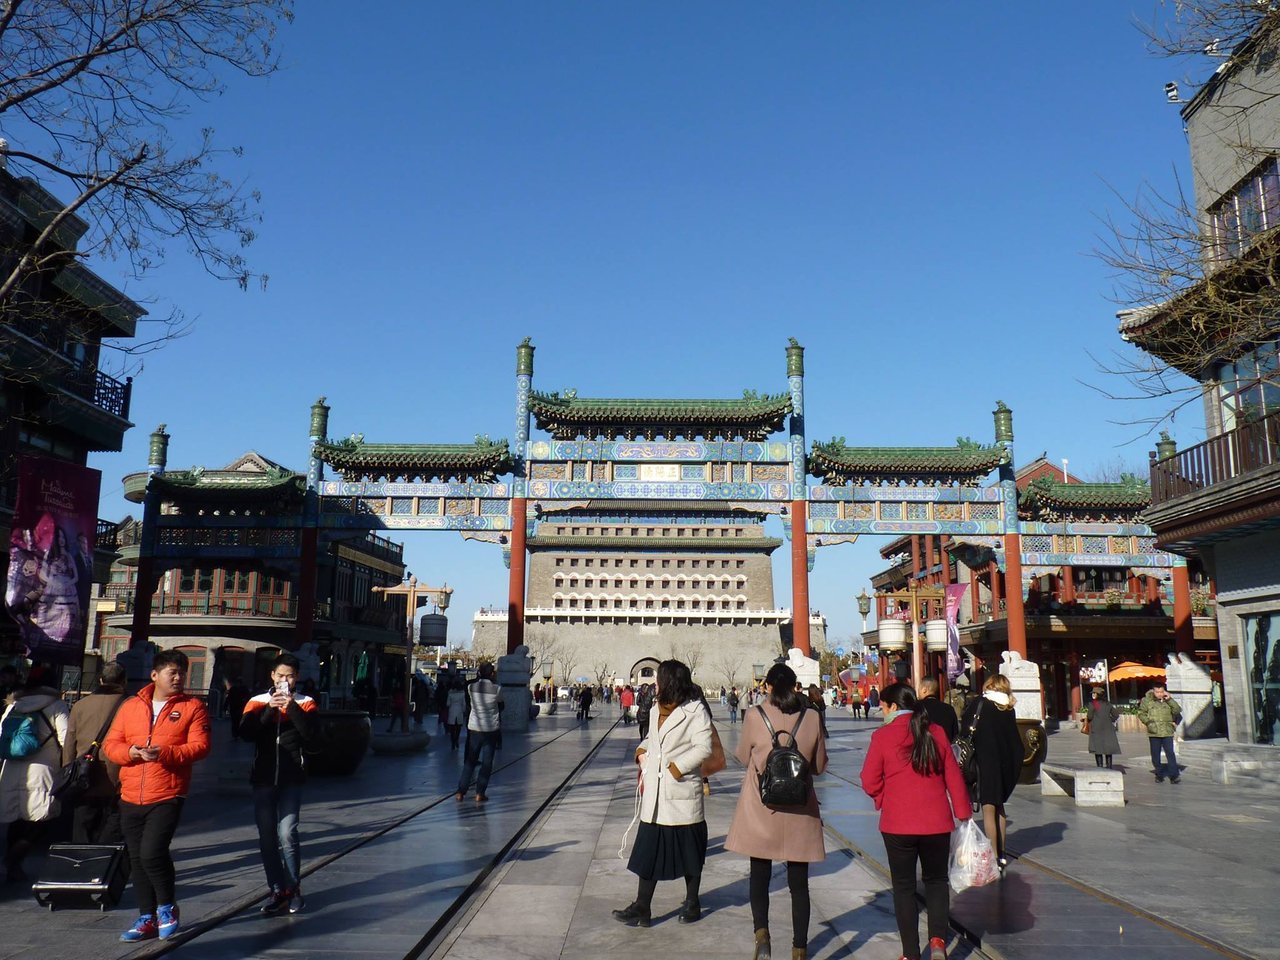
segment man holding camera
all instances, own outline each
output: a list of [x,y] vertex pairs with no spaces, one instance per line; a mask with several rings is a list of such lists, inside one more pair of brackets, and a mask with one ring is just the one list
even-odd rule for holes
[[[1156,681],[1139,704],[1137,715],[1140,721],[1147,726],[1154,774],[1157,783],[1163,782],[1167,776],[1171,783],[1180,783],[1180,775],[1174,749],[1174,734],[1181,717],[1181,707],[1170,695],[1163,681]],[[1167,762],[1163,767],[1160,758],[1162,749]]]
[[271,894],[261,913],[266,916],[301,913],[305,905],[300,886],[300,851],[298,837],[302,787],[305,777],[303,750],[314,732],[317,703],[310,697],[296,692],[300,667],[299,659],[284,652],[276,658],[271,675],[271,691],[252,697],[245,706],[240,726],[240,736],[255,743],[255,756],[250,775],[260,850]]

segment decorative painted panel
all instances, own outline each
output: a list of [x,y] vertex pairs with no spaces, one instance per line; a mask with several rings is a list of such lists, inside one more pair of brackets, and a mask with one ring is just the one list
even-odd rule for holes
[[930,520],[930,504],[912,502],[906,504],[906,518],[909,520]]
[[1107,537],[1095,537],[1081,537],[1081,548],[1083,553],[1092,555],[1101,554],[1107,554],[1109,545]]
[[396,498],[392,500],[392,514],[397,515],[409,515],[413,513],[413,500],[410,498]]
[[1152,536],[1152,531],[1149,526],[1137,523],[1099,522],[1084,522],[1078,521],[1060,522],[1022,521],[1020,525],[1023,534],[1039,533],[1096,536]]
[[321,481],[319,491],[322,496],[359,497],[441,497],[475,497],[506,498],[512,495],[510,483],[483,484],[455,483],[412,483]]
[[534,463],[530,465],[531,477],[535,479],[564,479],[566,472],[566,465],[559,463]]
[[445,515],[453,517],[474,515],[474,502],[469,500],[453,499],[448,499],[445,504]]
[[991,503],[993,504],[974,504],[970,506],[969,511],[970,520],[999,520],[1002,512],[999,504]]
[[1050,566],[1097,567],[1156,567],[1163,568],[1171,566],[1175,558],[1172,554],[1158,552],[1150,553],[1115,554],[1105,553],[1096,554],[1022,553],[1022,564],[1034,564]]
[[939,503],[934,506],[934,517],[939,520],[952,521],[959,521],[964,519],[963,513],[964,509],[962,504]]
[[636,480],[639,478],[638,465],[634,464],[623,464],[619,463],[614,465],[613,470],[613,474],[614,480]]
[[511,530],[510,516],[400,516],[380,517],[369,514],[323,514],[318,523],[322,529],[427,530]]
[[1000,533],[1002,529],[1000,522],[948,521],[830,520],[811,520],[808,527],[809,534],[845,534],[868,535],[880,534],[895,536],[906,534],[935,534],[957,536],[980,535],[994,535]]
[[573,479],[576,480],[587,480],[587,469],[586,464],[579,462],[575,462],[572,467]]
[[788,466],[779,464],[756,464],[753,469],[754,480],[758,482],[771,481],[788,482],[790,478],[790,470]]
[[828,500],[873,502],[878,501],[890,501],[967,502],[999,504],[1002,498],[998,487],[915,486],[898,485],[894,486],[866,486],[850,485],[836,486],[819,484],[809,487],[809,498],[814,501]]
[[824,518],[835,519],[839,518],[839,504],[835,503],[815,503],[810,505],[810,515],[815,518]]
[[723,464],[713,464],[711,468],[711,476],[713,482],[725,482],[726,478],[726,466]]
[[903,505],[900,503],[887,503],[881,503],[879,508],[881,520],[901,520],[903,515]]
[[1110,552],[1117,553],[1127,553],[1133,551],[1133,543],[1132,538],[1114,536],[1110,538]]
[[628,461],[681,461],[764,462],[789,463],[791,456],[790,443],[784,442],[606,441],[554,441],[531,441],[528,445],[528,459],[532,461],[587,460]]
[[1052,552],[1053,548],[1053,537],[1042,535],[1024,535],[1022,539],[1023,548],[1028,551],[1035,552]]
[[707,472],[705,464],[682,464],[680,468],[680,480],[698,481],[707,479]]
[[487,516],[509,516],[510,512],[509,502],[494,500],[483,500],[480,505],[481,507],[481,514]]
[[531,481],[528,486],[530,498],[539,499],[661,499],[684,500],[788,500],[790,495],[789,484],[745,484],[678,482],[611,482],[594,483]]

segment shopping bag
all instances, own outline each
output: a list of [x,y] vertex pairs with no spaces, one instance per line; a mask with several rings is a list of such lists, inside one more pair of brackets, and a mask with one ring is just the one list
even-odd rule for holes
[[970,887],[988,884],[998,879],[998,871],[994,851],[991,843],[973,820],[962,821],[953,833],[949,867],[949,881],[953,891],[959,893]]

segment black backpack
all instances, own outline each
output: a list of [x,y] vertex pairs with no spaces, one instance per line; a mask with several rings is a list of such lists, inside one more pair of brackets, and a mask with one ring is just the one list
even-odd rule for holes
[[774,730],[762,706],[756,705],[771,737],[772,746],[759,775],[760,798],[763,804],[770,807],[790,807],[807,805],[812,783],[809,762],[796,747],[796,735],[805,716],[805,708],[801,709],[794,725],[789,733],[790,745],[783,747],[779,741],[780,734]]

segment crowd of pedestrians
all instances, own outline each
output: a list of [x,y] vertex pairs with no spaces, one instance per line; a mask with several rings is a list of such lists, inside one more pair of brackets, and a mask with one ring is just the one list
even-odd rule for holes
[[[916,885],[924,883],[928,960],[944,959],[949,908],[948,865],[954,828],[979,814],[1001,875],[1007,866],[1005,807],[1021,774],[1023,753],[1009,680],[998,674],[988,677],[977,698],[943,701],[935,679],[844,692],[801,686],[790,666],[775,663],[761,684],[719,691],[731,724],[742,723],[735,754],[744,768],[725,850],[747,857],[755,960],[771,960],[768,883],[775,864],[785,864],[791,910],[792,960],[807,960],[810,909],[809,870],[825,858],[821,811],[811,781],[828,767],[826,710],[841,705],[857,716],[879,709],[882,720],[870,739],[860,781],[879,813],[904,960],[922,958]],[[203,700],[186,693],[187,659],[180,651],[159,651],[153,659],[149,685],[126,695],[124,668],[114,663],[103,668],[95,691],[68,708],[40,668],[3,677],[9,689],[0,730],[0,779],[0,823],[5,824],[5,879],[25,880],[24,860],[47,839],[49,825],[59,812],[59,771],[75,759],[101,751],[70,818],[74,843],[125,844],[139,915],[120,939],[129,942],[172,937],[182,926],[172,846],[191,783],[192,767],[210,752],[210,718]],[[679,923],[702,919],[701,882],[708,851],[707,777],[724,767],[724,752],[705,696],[685,663],[672,659],[660,663],[653,682],[621,686],[602,700],[617,703],[624,725],[638,725],[635,837],[627,868],[638,877],[635,898],[613,916],[631,926],[649,927],[654,893],[660,881],[684,881]],[[300,663],[283,653],[272,664],[269,689],[254,695],[232,683],[225,692],[235,734],[255,747],[249,776],[267,894],[261,913],[270,916],[304,910],[300,837],[306,748],[315,735],[317,702],[299,689]],[[433,700],[453,751],[467,733],[456,798],[486,803],[505,703],[491,663],[482,663],[472,684],[444,676],[435,691],[415,689],[415,708]],[[1172,735],[1182,712],[1162,683],[1155,683],[1139,705],[1138,715],[1148,728],[1155,779],[1179,782]],[[1097,686],[1082,716],[1097,766],[1110,768],[1120,749],[1116,729],[1118,710]],[[973,745],[974,773],[968,783],[951,745],[961,736]],[[587,685],[576,691],[579,720],[589,720],[594,691]],[[12,743],[21,734],[32,741],[19,758]]]

